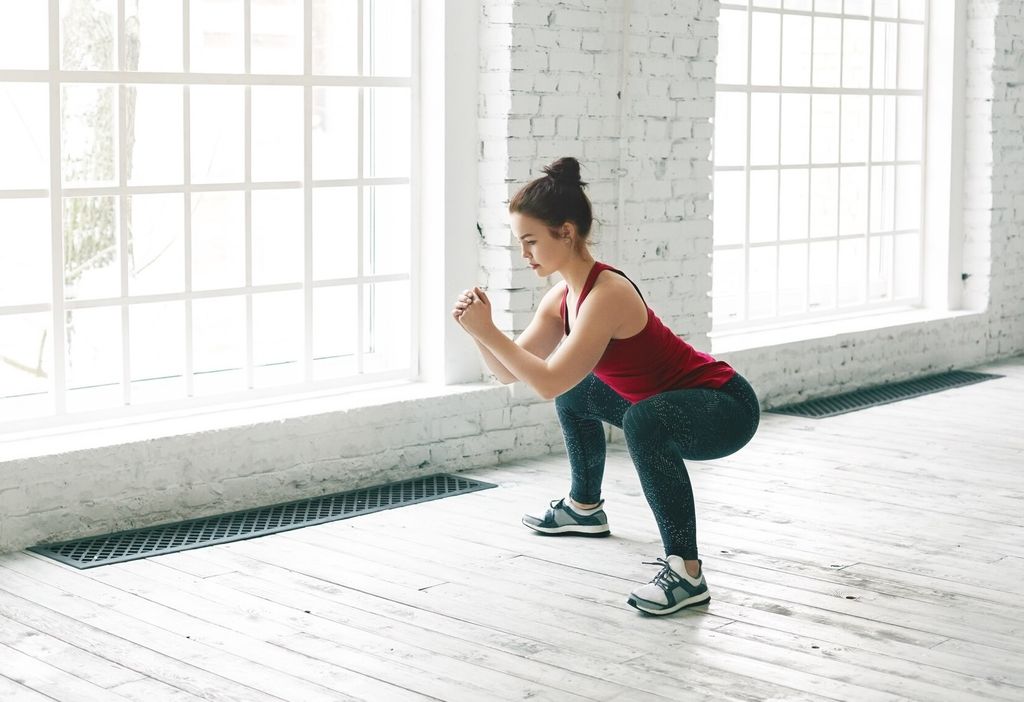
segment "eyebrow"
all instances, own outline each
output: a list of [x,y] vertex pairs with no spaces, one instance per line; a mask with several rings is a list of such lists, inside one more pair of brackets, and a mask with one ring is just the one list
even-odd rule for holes
[[526,232],[521,235],[517,238],[521,241],[525,238],[530,236],[534,236],[530,232]]

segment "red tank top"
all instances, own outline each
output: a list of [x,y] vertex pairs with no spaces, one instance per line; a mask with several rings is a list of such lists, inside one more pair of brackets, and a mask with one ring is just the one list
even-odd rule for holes
[[[628,401],[635,403],[664,391],[702,387],[719,388],[736,374],[731,366],[695,349],[665,326],[648,305],[647,310],[647,324],[640,333],[625,339],[612,339],[593,371],[595,375]],[[601,271],[609,270],[629,280],[621,271],[596,261],[589,274],[577,303],[577,312],[589,293]],[[562,296],[561,311],[565,334],[569,334],[567,307],[568,287]],[[630,280],[637,292],[643,297],[636,285]]]

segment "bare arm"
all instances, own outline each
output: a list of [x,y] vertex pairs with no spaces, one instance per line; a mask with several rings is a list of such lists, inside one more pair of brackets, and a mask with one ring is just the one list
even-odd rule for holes
[[[547,359],[558,345],[563,336],[562,322],[560,314],[560,303],[564,286],[560,284],[548,291],[542,299],[530,323],[521,335],[515,340],[515,344],[540,359]],[[487,367],[501,383],[508,384],[519,380],[480,340],[473,336],[474,341]],[[452,315],[458,320],[467,305],[472,304],[470,295],[473,291],[465,291]],[[485,293],[481,293],[482,301],[489,304]]]

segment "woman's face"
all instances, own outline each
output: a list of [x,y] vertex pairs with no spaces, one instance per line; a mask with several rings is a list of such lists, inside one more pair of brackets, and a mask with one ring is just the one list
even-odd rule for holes
[[[542,221],[515,211],[510,217],[512,232],[518,239],[523,257],[539,276],[548,276],[558,271],[573,255],[572,237],[554,237],[548,226]],[[563,228],[562,234],[572,231],[572,225],[568,222]]]

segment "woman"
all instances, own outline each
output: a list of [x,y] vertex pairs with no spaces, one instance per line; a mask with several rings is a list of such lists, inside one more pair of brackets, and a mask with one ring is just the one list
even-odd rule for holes
[[644,612],[661,615],[710,601],[698,554],[693,497],[684,459],[706,460],[730,455],[751,440],[759,421],[758,401],[750,385],[727,364],[697,351],[665,327],[645,302],[638,288],[620,271],[594,260],[587,247],[593,217],[576,158],[562,158],[544,169],[546,175],[525,185],[510,201],[511,229],[520,242],[523,256],[538,276],[561,275],[562,281],[545,294],[526,330],[513,342],[493,325],[490,301],[479,288],[462,292],[451,314],[474,339],[487,366],[503,384],[523,380],[545,399],[554,399],[570,463],[571,484],[568,496],[551,502],[544,516],[525,515],[522,523],[545,535],[607,536],[610,532],[600,493],[606,453],[602,421],[623,429],[630,456],[660,530],[667,558],[656,560],[661,569],[651,582],[632,591],[627,603]]

